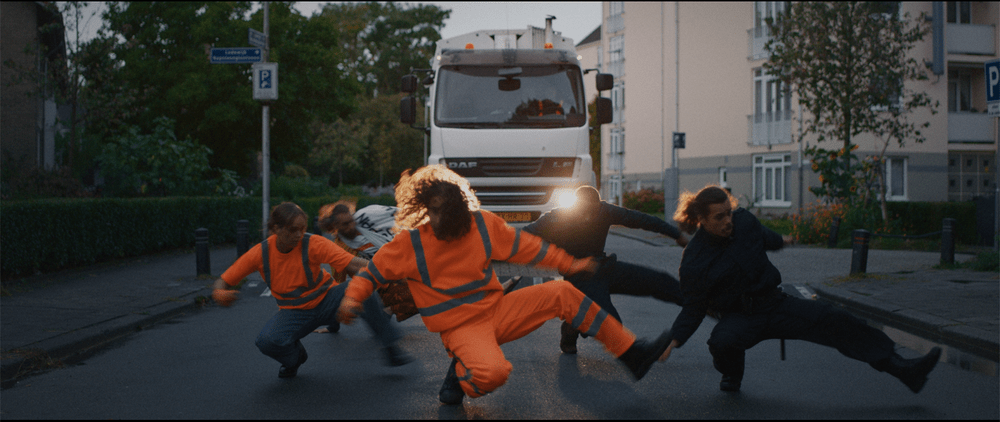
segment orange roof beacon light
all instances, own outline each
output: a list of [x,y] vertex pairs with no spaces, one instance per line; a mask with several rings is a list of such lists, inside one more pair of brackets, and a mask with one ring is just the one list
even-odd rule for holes
[[553,44],[554,43],[548,42],[544,44],[544,48],[547,49],[551,49],[553,48]]
[[465,47],[465,49],[474,49],[474,45],[471,43],[467,43]]

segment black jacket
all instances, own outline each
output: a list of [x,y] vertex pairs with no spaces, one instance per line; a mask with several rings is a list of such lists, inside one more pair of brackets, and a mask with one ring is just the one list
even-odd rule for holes
[[523,229],[565,250],[576,258],[593,257],[603,257],[607,236],[612,225],[620,225],[660,233],[676,239],[681,235],[680,231],[674,226],[661,219],[638,211],[632,210],[601,201],[599,209],[590,224],[582,224],[566,216],[566,209],[558,208],[544,214],[540,218]]
[[708,308],[723,314],[730,312],[744,312],[748,298],[764,296],[774,293],[781,280],[780,271],[768,260],[766,250],[778,250],[784,246],[782,236],[763,226],[752,213],[740,207],[732,215],[733,233],[729,238],[722,238],[699,229],[689,242],[683,253],[681,265],[679,271],[681,289],[684,299],[682,310],[671,328],[674,339],[683,344],[695,331],[703,320]]

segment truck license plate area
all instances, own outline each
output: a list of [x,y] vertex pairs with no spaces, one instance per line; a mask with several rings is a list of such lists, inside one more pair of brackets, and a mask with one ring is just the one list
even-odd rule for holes
[[496,212],[497,215],[504,219],[507,223],[524,222],[528,222],[532,221],[531,214],[530,212]]

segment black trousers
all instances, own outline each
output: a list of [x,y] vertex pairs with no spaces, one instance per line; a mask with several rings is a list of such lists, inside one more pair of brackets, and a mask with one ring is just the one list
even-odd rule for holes
[[880,370],[876,363],[891,356],[895,350],[895,343],[881,331],[870,326],[863,320],[835,307],[828,303],[802,299],[781,294],[757,313],[723,313],[711,334],[708,344],[715,368],[724,375],[742,379],[744,373],[745,351],[764,340],[773,339],[797,339],[835,348],[842,354],[850,358],[865,362]]
[[611,301],[610,294],[625,294],[634,296],[651,297],[662,301],[681,305],[682,297],[678,280],[666,273],[630,263],[618,262],[616,255],[612,254],[603,259],[597,272],[592,278],[572,277],[566,279],[620,322],[621,317]]

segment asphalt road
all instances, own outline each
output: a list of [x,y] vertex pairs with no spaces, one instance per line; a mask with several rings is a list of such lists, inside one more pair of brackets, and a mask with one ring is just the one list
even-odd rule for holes
[[[405,336],[401,343],[418,361],[398,368],[384,366],[376,343],[363,323],[343,328],[339,334],[312,334],[303,340],[310,356],[295,379],[278,379],[278,363],[260,354],[252,343],[258,331],[276,309],[273,298],[259,296],[264,285],[245,286],[242,299],[232,308],[208,307],[155,326],[118,341],[80,364],[34,376],[3,392],[0,402],[0,419],[602,419],[1000,419],[1000,388],[996,377],[969,371],[941,362],[920,394],[912,394],[900,381],[847,358],[832,349],[799,341],[787,341],[786,360],[779,360],[779,342],[767,341],[747,352],[747,372],[741,393],[731,394],[718,391],[719,375],[713,368],[705,342],[714,322],[707,319],[685,347],[675,352],[667,363],[657,364],[642,381],[634,383],[628,373],[592,338],[579,341],[579,355],[563,355],[558,350],[559,322],[554,319],[530,335],[504,346],[504,352],[515,368],[505,386],[482,398],[465,400],[462,406],[442,406],[436,396],[449,361],[437,336],[427,332],[417,317],[400,324]],[[641,336],[653,336],[671,324],[680,308],[645,298],[614,296],[626,326]],[[681,248],[657,247],[613,235],[607,245],[622,260],[676,271]],[[903,356],[914,357],[916,352],[902,348]]]

